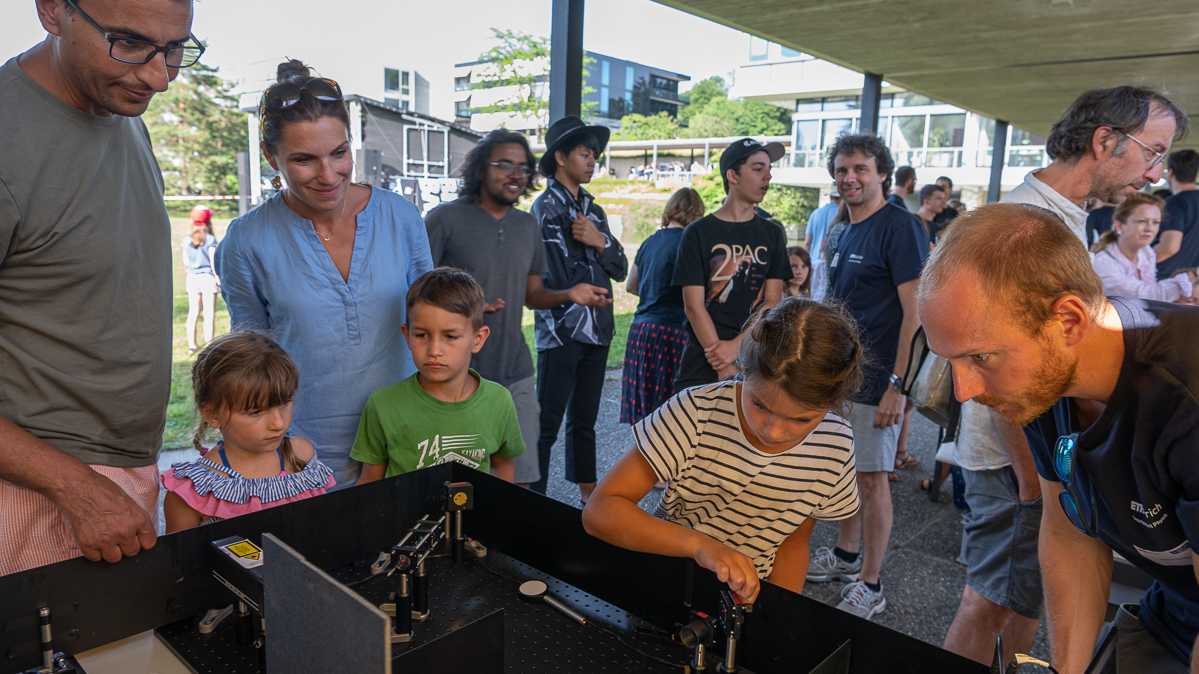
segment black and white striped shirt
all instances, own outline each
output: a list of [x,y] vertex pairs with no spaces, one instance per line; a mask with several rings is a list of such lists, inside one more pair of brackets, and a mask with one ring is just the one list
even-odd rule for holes
[[660,517],[694,529],[751,557],[762,579],[770,575],[778,548],[806,519],[837,520],[852,516],[859,508],[853,453],[853,432],[848,422],[831,411],[801,443],[783,452],[770,455],[755,448],[742,432],[737,410],[737,383],[728,381],[683,390],[633,427],[637,448],[660,479],[669,483],[657,512]]

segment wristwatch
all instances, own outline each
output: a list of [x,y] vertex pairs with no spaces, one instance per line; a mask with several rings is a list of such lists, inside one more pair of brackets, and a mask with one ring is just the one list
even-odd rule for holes
[[903,392],[903,380],[899,376],[894,373],[890,373],[889,376],[888,382],[891,387],[895,389],[896,392],[902,394]]

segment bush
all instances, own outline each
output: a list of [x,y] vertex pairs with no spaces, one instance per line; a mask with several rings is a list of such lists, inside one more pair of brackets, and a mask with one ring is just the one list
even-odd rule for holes
[[654,203],[637,203],[629,206],[626,211],[625,220],[625,241],[640,244],[657,230],[661,221],[663,205]]

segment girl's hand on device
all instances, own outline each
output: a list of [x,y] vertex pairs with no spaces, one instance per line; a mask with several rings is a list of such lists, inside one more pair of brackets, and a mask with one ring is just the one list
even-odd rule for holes
[[754,603],[760,589],[760,583],[754,563],[745,555],[702,534],[698,534],[703,540],[693,558],[698,565],[714,573],[720,581],[726,583],[733,592],[747,603]]

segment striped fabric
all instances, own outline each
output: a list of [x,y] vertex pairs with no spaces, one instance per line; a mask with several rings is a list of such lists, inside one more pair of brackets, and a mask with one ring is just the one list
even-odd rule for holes
[[[0,575],[15,573],[76,557],[81,554],[74,535],[58,508],[49,500],[37,492],[0,479]],[[133,468],[120,468],[91,464],[91,469],[112,481],[150,514],[157,531],[158,478],[156,465]]]
[[737,382],[726,381],[684,390],[633,427],[636,446],[660,479],[669,483],[658,509],[658,516],[702,532],[752,558],[760,577],[769,577],[778,548],[806,519],[837,520],[853,516],[859,508],[853,456],[853,432],[846,420],[830,412],[801,443],[783,453],[767,454],[753,447],[742,432],[736,408]]
[[189,481],[191,490],[200,497],[211,494],[221,501],[238,504],[247,504],[255,497],[263,504],[290,499],[306,492],[322,491],[328,487],[333,476],[331,469],[314,456],[300,472],[290,474],[282,472],[275,476],[259,478],[246,478],[235,470],[212,461],[207,455],[193,461],[174,464],[169,472],[176,480]]

